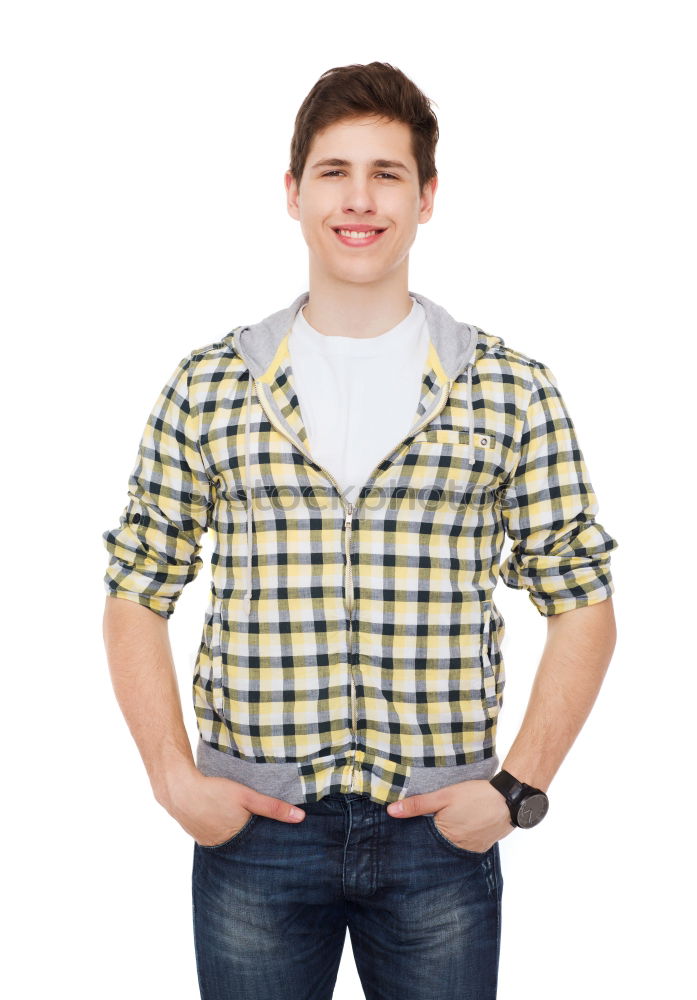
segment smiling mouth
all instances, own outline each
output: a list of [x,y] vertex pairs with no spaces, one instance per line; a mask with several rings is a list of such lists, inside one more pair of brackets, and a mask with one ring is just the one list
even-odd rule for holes
[[376,228],[371,230],[361,231],[338,227],[333,230],[345,245],[353,245],[368,244],[374,242],[386,230],[382,228]]
[[349,236],[353,238],[370,236],[384,231],[384,229],[376,229],[365,231],[360,231],[348,229],[336,228],[334,231],[342,235]]

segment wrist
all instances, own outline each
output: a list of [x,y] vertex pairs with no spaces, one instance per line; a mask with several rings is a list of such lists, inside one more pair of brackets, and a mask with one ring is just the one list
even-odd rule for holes
[[192,761],[181,758],[169,761],[161,765],[151,777],[151,785],[154,796],[159,804],[171,814],[176,810],[177,802],[181,795],[198,780],[203,776]]
[[548,791],[550,780],[547,773],[541,768],[527,766],[523,763],[517,764],[513,761],[504,760],[499,769],[503,770],[515,776],[517,780],[532,787],[539,789],[546,794]]

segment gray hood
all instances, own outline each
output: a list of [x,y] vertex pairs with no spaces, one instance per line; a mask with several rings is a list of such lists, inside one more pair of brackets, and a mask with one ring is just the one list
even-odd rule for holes
[[[299,309],[309,301],[309,292],[302,292],[289,307],[278,311],[252,325],[238,328],[233,343],[237,352],[247,365],[253,377],[258,379],[267,370],[283,337],[291,327]],[[457,321],[441,306],[420,294],[410,291],[410,295],[424,307],[430,335],[447,376],[454,380],[460,373],[475,350],[477,335],[477,328],[469,324]]]

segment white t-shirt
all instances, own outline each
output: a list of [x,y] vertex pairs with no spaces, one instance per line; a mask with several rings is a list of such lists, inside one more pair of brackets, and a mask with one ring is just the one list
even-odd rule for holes
[[299,309],[289,337],[290,360],[304,424],[309,437],[309,450],[314,460],[333,476],[350,502],[354,502],[362,487],[380,462],[408,433],[415,419],[429,343],[428,327],[424,307],[411,296],[412,310],[406,318],[387,332],[371,338],[328,336],[314,329]]

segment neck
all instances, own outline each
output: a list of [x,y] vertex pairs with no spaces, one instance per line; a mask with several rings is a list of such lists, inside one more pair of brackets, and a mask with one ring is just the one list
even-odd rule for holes
[[408,317],[412,307],[407,284],[407,267],[380,281],[362,283],[342,281],[327,275],[314,275],[310,270],[309,299],[302,312],[306,320],[313,328],[327,336],[341,336],[359,339],[380,336]]

